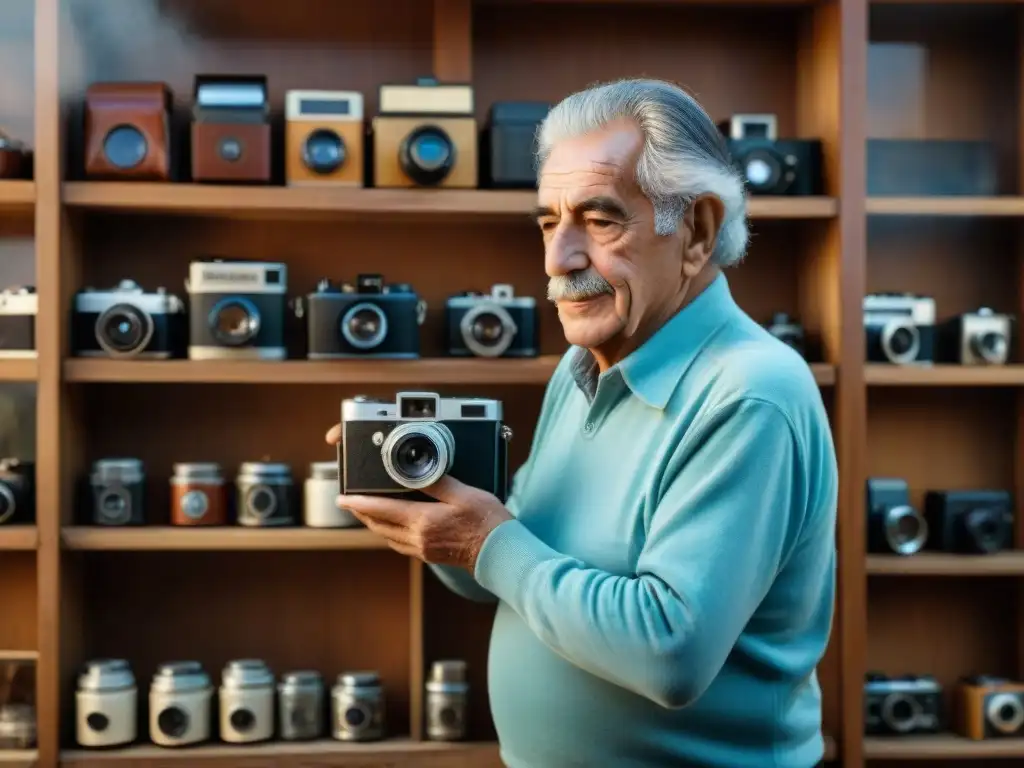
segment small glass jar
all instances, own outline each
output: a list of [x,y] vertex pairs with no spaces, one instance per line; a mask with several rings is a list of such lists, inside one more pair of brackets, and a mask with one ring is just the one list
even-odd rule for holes
[[33,749],[36,745],[36,711],[33,705],[22,703],[10,703],[0,707],[0,750],[26,750]]
[[384,693],[378,673],[369,671],[343,673],[338,676],[336,684],[332,690],[332,737],[340,741],[370,741],[382,739],[385,734],[385,700]]
[[466,738],[469,684],[466,679],[467,663],[458,659],[433,662],[426,686],[426,734],[428,739],[439,741],[458,741]]
[[295,671],[284,674],[278,687],[278,703],[281,738],[287,741],[299,741],[319,738],[323,733],[324,697],[324,685],[321,675],[315,671]]

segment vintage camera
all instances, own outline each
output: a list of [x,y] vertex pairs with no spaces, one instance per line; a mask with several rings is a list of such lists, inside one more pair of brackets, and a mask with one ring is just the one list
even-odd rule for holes
[[383,686],[378,673],[374,671],[340,673],[332,690],[331,715],[332,724],[331,734],[334,739],[345,742],[361,742],[378,740],[384,737],[386,725],[386,704]]
[[910,504],[908,483],[901,478],[868,478],[866,487],[867,539],[867,551],[873,553],[892,553],[900,555],[914,555],[923,548],[929,536],[929,527],[925,517]]
[[320,673],[312,670],[302,670],[284,673],[278,686],[278,718],[281,729],[280,738],[285,741],[304,741],[318,738],[322,735],[324,718],[324,683]]
[[238,504],[237,516],[239,525],[250,527],[290,526],[295,524],[299,512],[296,501],[291,469],[286,464],[263,462],[246,462],[241,465],[236,480],[236,485]]
[[188,356],[191,360],[232,359],[282,360],[288,356],[285,341],[285,314],[287,310],[287,269],[285,264],[214,259],[191,262],[187,287],[191,305]]
[[1000,490],[984,491],[928,491],[925,500],[925,516],[929,530],[928,549],[940,551],[971,554],[992,554],[1012,547],[1014,517],[1011,496],[1008,492]]
[[179,747],[207,742],[211,736],[211,718],[213,687],[209,676],[198,661],[180,661],[161,664],[152,680],[149,695],[149,735],[154,744],[163,747]]
[[939,358],[944,362],[957,363],[965,365],[1005,365],[1009,360],[1014,321],[1009,315],[995,313],[990,308],[984,307],[948,320],[938,326],[937,335]]
[[476,188],[478,180],[478,134],[474,111],[474,94],[472,86],[459,84],[440,84],[432,78],[420,78],[415,85],[381,85],[379,95],[379,115],[372,119],[374,143],[374,186],[385,188],[430,187],[461,188]]
[[426,305],[408,284],[385,284],[380,274],[360,274],[354,285],[346,284],[339,286],[328,280],[321,280],[315,291],[305,296],[305,308],[298,312],[307,314],[308,356],[311,360],[359,357],[398,359],[418,358],[420,351],[420,327],[425,319]]
[[442,660],[433,663],[425,686],[426,734],[428,739],[438,741],[458,741],[464,739],[467,734],[469,702],[469,684],[467,678],[467,663],[462,660]]
[[935,338],[936,305],[933,298],[906,293],[882,293],[866,295],[863,301],[863,314],[866,339],[866,357],[868,362],[900,364],[927,364],[935,361]]
[[132,280],[123,280],[114,288],[105,290],[88,287],[77,293],[74,299],[71,331],[73,354],[82,357],[131,357],[151,359],[167,359],[181,356],[184,350],[187,324],[185,306],[180,298],[161,287],[152,292],[146,292]]
[[512,285],[493,285],[489,295],[476,292],[465,292],[449,298],[445,306],[446,348],[452,356],[502,357],[535,357],[538,353],[538,329],[536,301],[533,297],[515,296]]
[[764,327],[771,335],[796,351],[802,357],[806,356],[805,335],[804,326],[784,312],[778,312],[773,315],[771,321]]
[[0,459],[0,525],[33,524],[36,519],[36,493],[35,462],[13,458]]
[[778,139],[777,118],[774,114],[739,114],[720,124],[719,128],[725,136],[734,163],[745,179],[746,185],[752,195],[780,195],[805,196],[821,194],[822,185],[822,146],[820,141],[803,139]]
[[936,733],[941,730],[943,718],[942,701],[942,688],[935,678],[928,675],[893,677],[877,674],[867,674],[864,688],[865,724],[865,735],[893,735],[904,736],[916,734]]
[[89,479],[92,501],[91,517],[93,524],[107,526],[121,526],[142,525],[146,523],[144,512],[145,482],[145,474],[143,461],[133,458],[108,458],[99,460],[93,463]]
[[102,659],[87,662],[79,677],[76,695],[76,740],[79,746],[86,748],[103,748],[127,745],[135,741],[137,734],[137,689],[136,680],[128,661],[121,659]]
[[1024,737],[1024,683],[994,676],[981,675],[960,679],[955,691],[956,708],[955,731],[961,736],[974,740]]
[[92,84],[87,90],[85,103],[84,142],[85,176],[90,179],[168,181],[174,173],[171,130],[172,93],[164,82],[106,82]]
[[414,498],[432,499],[419,491],[447,474],[464,483],[488,491],[504,502],[508,493],[508,464],[507,447],[513,433],[503,422],[502,403],[496,400],[477,398],[444,398],[437,394],[424,392],[401,392],[393,402],[362,397],[343,400],[341,408],[343,437],[339,452],[343,493],[381,495],[414,494]]
[[195,78],[191,133],[191,167],[193,180],[198,182],[269,183],[271,178],[271,134],[267,80],[262,76],[202,75]]
[[254,659],[230,661],[223,670],[219,696],[220,739],[228,743],[254,743],[269,740],[274,734],[275,677],[264,661]]
[[17,140],[0,130],[0,180],[29,179],[31,175],[31,163],[32,155],[23,142]]
[[174,464],[172,476],[170,480],[171,502],[170,525],[191,526],[220,526],[228,524],[228,494],[223,473],[219,464],[208,462],[184,462]]
[[38,307],[38,296],[33,286],[7,288],[0,293],[0,359],[27,358],[34,358],[38,355],[35,346],[35,323]]
[[534,189],[537,185],[537,170],[535,156],[537,132],[550,110],[550,104],[542,102],[521,101],[495,102],[489,110],[488,120],[481,137],[481,158],[483,186],[510,189]]
[[325,91],[293,90],[286,93],[286,177],[288,185],[328,184],[360,187],[364,185],[365,162],[364,151],[365,138],[363,94],[346,91]]

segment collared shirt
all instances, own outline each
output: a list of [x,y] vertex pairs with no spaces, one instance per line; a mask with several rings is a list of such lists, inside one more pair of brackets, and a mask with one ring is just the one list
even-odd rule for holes
[[733,302],[725,276],[721,276],[631,355],[599,376],[588,352],[570,349],[548,385],[529,459],[516,477],[508,506],[516,517],[492,531],[479,556],[473,586],[463,589],[442,571],[442,579],[472,598],[485,590],[500,600],[492,634],[489,663],[489,693],[504,762],[511,768],[684,768],[809,768],[822,758],[821,703],[815,669],[827,645],[833,613],[837,476],[834,448],[821,394],[805,361],[755,323]]

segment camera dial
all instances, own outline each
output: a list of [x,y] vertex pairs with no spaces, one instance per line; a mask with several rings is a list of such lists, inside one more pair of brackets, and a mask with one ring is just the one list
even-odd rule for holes
[[904,364],[912,362],[917,358],[920,348],[920,332],[910,319],[900,319],[891,321],[885,325],[881,333],[880,343],[886,356],[893,364]]
[[217,341],[225,346],[238,347],[252,342],[261,327],[260,313],[254,303],[245,297],[231,296],[223,299],[216,303],[209,313],[208,322],[212,334]]
[[378,305],[370,302],[360,302],[349,308],[343,315],[340,325],[340,331],[345,341],[354,348],[362,350],[368,350],[379,346],[387,336],[388,330],[388,322],[386,316]]
[[414,489],[424,488],[436,482],[451,469],[455,451],[454,437],[448,427],[439,421],[426,422],[409,422],[398,425],[385,439],[381,448],[381,453],[385,470],[394,481],[405,488]]
[[148,151],[148,145],[143,133],[133,125],[122,124],[116,126],[107,133],[103,145],[103,153],[110,164],[116,168],[124,170],[136,167],[146,158]]
[[499,357],[508,350],[518,330],[516,325],[508,312],[498,304],[491,302],[482,302],[469,309],[460,322],[460,331],[466,347],[478,357]]
[[1024,724],[1024,705],[1016,694],[1000,693],[990,697],[986,707],[986,717],[992,726],[1002,734],[1011,734],[1017,732]]
[[132,304],[118,303],[103,311],[96,320],[94,329],[97,342],[101,348],[111,356],[130,356],[143,351],[149,343],[154,333],[154,324],[151,316]]
[[310,133],[303,144],[302,151],[302,159],[307,168],[315,173],[323,175],[334,172],[344,164],[347,158],[347,149],[343,139],[334,131],[323,127]]
[[438,126],[426,125],[415,129],[404,138],[399,149],[399,164],[403,172],[417,184],[426,186],[438,184],[446,178],[454,166],[456,158],[456,147],[446,132]]

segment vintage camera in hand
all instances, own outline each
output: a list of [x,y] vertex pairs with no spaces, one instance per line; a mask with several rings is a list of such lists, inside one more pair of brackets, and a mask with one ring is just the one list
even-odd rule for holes
[[149,359],[168,359],[182,356],[185,345],[187,323],[185,306],[180,298],[161,287],[152,292],[147,292],[132,280],[123,280],[115,288],[104,290],[88,287],[77,293],[74,300],[71,335],[74,355],[82,357],[133,357]]
[[0,180],[26,179],[31,177],[31,165],[32,155],[23,142],[17,140],[0,130]]
[[954,729],[959,735],[974,740],[1009,738],[1019,738],[1024,735],[1024,683],[994,676],[982,675],[963,678],[959,681],[955,690],[956,712]]
[[299,513],[291,469],[285,464],[259,461],[242,463],[236,479],[237,500],[237,521],[239,525],[250,527],[270,527],[291,526],[296,524]]
[[929,531],[928,550],[974,554],[992,554],[1012,547],[1014,517],[1011,496],[1007,491],[998,490],[986,491],[928,491],[925,501],[925,516]]
[[512,285],[499,284],[492,286],[490,294],[467,292],[450,297],[445,307],[446,347],[452,356],[504,357],[535,357],[538,353],[538,327],[536,301],[533,297],[515,296]]
[[883,293],[866,295],[863,301],[863,314],[866,339],[866,357],[868,362],[900,364],[927,364],[935,361],[936,334],[935,330],[936,306],[933,298],[906,293]]
[[771,320],[765,327],[770,334],[792,348],[802,357],[806,356],[805,335],[804,326],[784,312],[778,312],[773,315]]
[[195,78],[193,113],[191,132],[191,164],[193,181],[200,182],[252,183],[265,184],[271,180],[271,134],[267,80],[263,76],[203,75]]
[[434,483],[446,474],[468,485],[483,489],[504,501],[508,494],[508,445],[513,433],[503,422],[502,403],[496,400],[472,398],[444,398],[434,392],[401,392],[391,401],[360,397],[344,400],[341,407],[342,441],[339,451],[343,493],[399,496],[433,501],[419,490]]
[[803,139],[778,139],[777,116],[770,114],[739,114],[720,124],[719,128],[724,135],[734,163],[744,178],[747,188],[752,195],[781,195],[804,196],[820,194],[822,185],[822,147],[820,141]]
[[537,170],[535,158],[536,140],[538,129],[550,110],[550,104],[542,102],[519,101],[495,102],[490,109],[487,123],[481,135],[481,161],[484,186],[494,188],[517,189],[534,189],[537,185]]
[[35,523],[36,518],[36,493],[35,462],[13,458],[0,459],[0,525],[22,525]]
[[363,97],[359,92],[293,90],[286,93],[285,165],[287,185],[331,184],[360,187],[364,185],[365,166],[364,147],[365,141]]
[[899,478],[872,477],[867,480],[866,492],[867,536],[867,551],[871,553],[892,553],[900,555],[912,555],[920,551],[928,540],[929,528],[925,517],[910,504],[909,489],[907,482]]
[[866,677],[864,689],[865,735],[883,735],[904,736],[939,732],[943,726],[942,688],[935,678],[929,675],[894,677],[870,673]]
[[420,327],[425,319],[426,305],[408,284],[385,284],[380,274],[360,274],[354,284],[337,285],[328,280],[321,280],[315,291],[305,296],[305,306],[299,303],[299,315],[305,313],[307,321],[308,349],[307,356],[311,359],[329,359],[359,357],[390,359],[412,359],[420,356]]
[[146,478],[143,461],[133,458],[106,458],[98,460],[93,463],[89,479],[92,504],[91,519],[95,525],[108,526],[137,526],[146,524],[144,511]]
[[193,261],[190,265],[187,289],[190,300],[190,312],[188,357],[193,360],[284,360],[287,356],[285,341],[285,314],[287,310],[287,269],[285,264],[222,259]]
[[171,127],[172,93],[164,82],[105,82],[92,84],[87,90],[85,104],[84,144],[85,174],[89,179],[169,181],[174,173]]
[[379,95],[379,115],[372,119],[374,151],[374,182],[377,187],[405,188],[413,187],[476,188],[478,181],[478,134],[474,111],[474,94],[472,86],[459,84],[440,84],[432,78],[422,78],[413,85],[381,85]]
[[0,293],[0,359],[25,358],[35,358],[37,354],[35,342],[35,324],[38,308],[38,294],[33,286],[7,288]]
[[944,362],[981,366],[988,365],[1004,365],[1009,361],[1014,321],[1009,315],[995,313],[991,308],[983,307],[976,310],[950,319],[938,326],[937,335],[938,357]]

